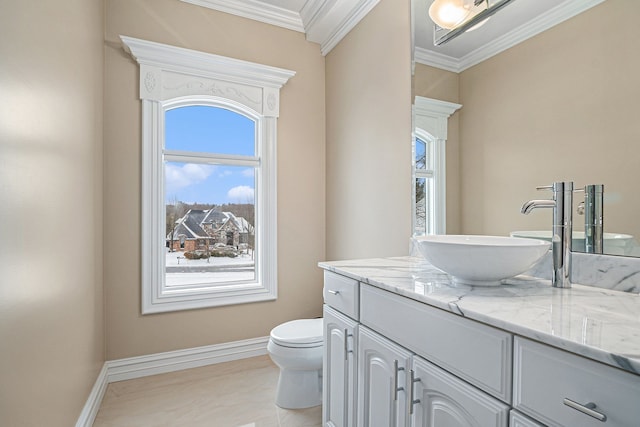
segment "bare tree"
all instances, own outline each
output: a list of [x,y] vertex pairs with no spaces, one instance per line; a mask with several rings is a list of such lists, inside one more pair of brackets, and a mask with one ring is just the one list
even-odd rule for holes
[[186,206],[182,202],[178,201],[176,196],[172,196],[169,200],[166,206],[166,231],[170,238],[170,244],[169,248],[170,252],[174,252],[174,239],[175,231],[178,225],[178,221],[183,217],[186,212]]

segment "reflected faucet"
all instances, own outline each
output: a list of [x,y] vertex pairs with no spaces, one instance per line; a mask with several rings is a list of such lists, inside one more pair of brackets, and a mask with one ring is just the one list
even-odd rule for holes
[[550,186],[537,187],[538,190],[542,190],[551,189],[554,197],[550,200],[532,200],[525,203],[520,211],[524,214],[528,214],[535,209],[540,208],[553,208],[552,243],[552,257],[553,261],[552,282],[552,287],[565,288],[571,288],[571,260],[572,238],[572,222],[573,182],[555,182]]
[[587,185],[582,189],[575,190],[578,192],[584,192],[584,201],[579,204],[578,209],[578,214],[585,216],[585,252],[588,253],[602,254],[604,249],[603,246],[603,232],[604,228],[603,223],[603,201],[604,185],[600,184]]

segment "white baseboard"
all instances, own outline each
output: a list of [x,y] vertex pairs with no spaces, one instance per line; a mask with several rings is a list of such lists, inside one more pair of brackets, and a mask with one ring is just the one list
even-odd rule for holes
[[106,362],[108,382],[114,382],[181,370],[262,355],[267,353],[266,348],[269,337],[262,337],[253,339],[187,349],[116,360]]
[[107,366],[105,362],[97,378],[86,402],[76,423],[76,427],[90,427],[92,426],[98,411],[108,384]]
[[245,340],[154,354],[110,361],[106,361],[99,375],[77,422],[75,427],[91,427],[96,416],[108,384],[114,382],[171,372],[252,357],[263,355],[267,354],[267,345],[269,336]]

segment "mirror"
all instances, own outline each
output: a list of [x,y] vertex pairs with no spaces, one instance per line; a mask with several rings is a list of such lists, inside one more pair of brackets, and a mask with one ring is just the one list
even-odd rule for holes
[[[640,40],[640,3],[631,0],[577,1],[517,0],[493,16],[481,27],[462,35],[433,51],[433,35],[420,24],[429,19],[425,12],[432,0],[413,0],[414,58],[413,95],[461,104],[462,108],[450,117],[446,151],[447,233],[505,235],[515,232],[550,233],[552,220],[550,209],[522,216],[519,209],[527,200],[551,198],[550,194],[535,188],[557,181],[573,181],[578,189],[589,184],[604,184],[604,253],[640,257],[640,200],[638,187],[640,180],[640,86],[637,80],[640,57],[635,41]],[[558,4],[591,3],[590,8],[498,53],[496,43],[506,45],[502,23],[523,18],[518,8],[562,8]],[[578,205],[584,198],[583,193],[574,193],[574,251],[581,250],[579,233],[584,231],[584,216],[578,213]]]

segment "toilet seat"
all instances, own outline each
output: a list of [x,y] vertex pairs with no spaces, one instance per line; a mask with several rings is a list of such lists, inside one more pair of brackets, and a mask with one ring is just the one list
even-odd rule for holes
[[270,337],[275,344],[286,347],[303,348],[318,347],[323,345],[323,318],[316,319],[303,319],[286,322],[271,330]]

